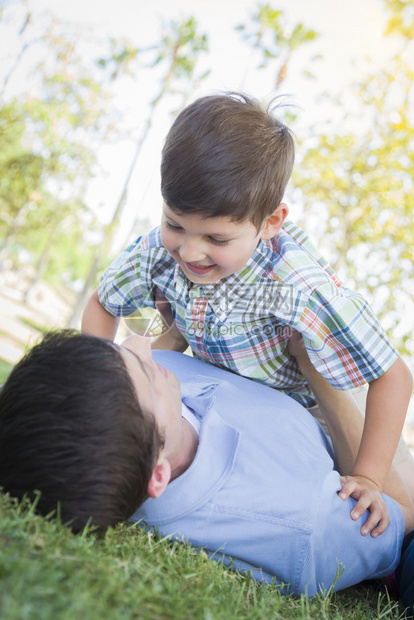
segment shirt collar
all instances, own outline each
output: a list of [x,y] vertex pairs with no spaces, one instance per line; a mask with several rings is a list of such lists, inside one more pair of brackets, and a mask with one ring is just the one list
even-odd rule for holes
[[[240,432],[225,422],[216,412],[213,408],[209,408],[201,423],[199,444],[194,461],[183,474],[168,484],[162,495],[155,499],[151,498],[147,499],[130,520],[135,521],[143,520],[150,526],[162,526],[182,518],[205,505],[226,482],[232,471],[238,450]],[[197,402],[193,401],[193,405],[198,405],[198,397]],[[198,406],[195,413],[200,413]]]
[[192,410],[196,417],[200,418],[204,417],[213,406],[215,402],[215,392],[219,384],[212,382],[209,380],[203,381],[202,379],[194,382],[184,382],[180,383],[182,401],[188,408]]

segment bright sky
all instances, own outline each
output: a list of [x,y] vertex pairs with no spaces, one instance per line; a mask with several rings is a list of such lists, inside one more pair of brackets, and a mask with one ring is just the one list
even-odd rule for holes
[[[109,0],[29,0],[28,5],[37,11],[48,10],[62,20],[90,26],[93,34],[127,37],[140,48],[159,41],[162,24],[181,17],[195,16],[199,25],[199,32],[208,33],[210,53],[200,62],[200,74],[203,68],[211,68],[211,74],[192,98],[216,91],[242,89],[260,99],[269,99],[274,96],[273,85],[276,67],[259,72],[250,45],[242,40],[235,28],[240,23],[247,24],[257,5],[256,0]],[[291,96],[290,101],[299,108],[299,121],[294,131],[306,132],[306,128],[335,117],[334,107],[317,100],[323,92],[339,93],[354,79],[360,76],[366,55],[372,57],[379,69],[389,55],[395,42],[391,37],[382,38],[387,17],[382,0],[281,0],[269,3],[275,8],[283,10],[292,25],[299,21],[319,32],[320,36],[315,42],[305,45],[293,56],[283,91]],[[159,222],[161,206],[159,187],[159,156],[163,141],[171,122],[169,114],[161,109],[155,120],[154,128],[141,154],[130,185],[128,201],[117,242],[122,245],[129,240],[129,228],[136,217],[149,218],[153,226]],[[122,186],[133,152],[133,143],[126,141],[118,146],[102,145],[98,157],[107,173],[91,184],[87,200],[99,213],[103,220],[108,220],[119,198]],[[131,120],[138,128],[146,116],[149,99],[159,89],[158,74],[154,71],[153,77],[147,74],[144,82],[122,89],[122,104],[128,111]],[[303,76],[303,69],[311,69],[318,79],[306,80]],[[323,54],[322,60],[310,63],[310,59],[317,54]]]

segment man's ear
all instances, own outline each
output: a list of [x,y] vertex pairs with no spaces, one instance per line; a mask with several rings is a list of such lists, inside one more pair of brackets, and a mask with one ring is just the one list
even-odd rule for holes
[[280,203],[275,209],[271,215],[267,217],[263,226],[259,237],[263,240],[271,239],[278,232],[282,226],[289,212],[288,206],[284,203]]
[[171,478],[171,468],[169,463],[162,454],[160,455],[156,464],[153,470],[147,489],[148,495],[153,498],[157,498],[163,493],[169,482]]

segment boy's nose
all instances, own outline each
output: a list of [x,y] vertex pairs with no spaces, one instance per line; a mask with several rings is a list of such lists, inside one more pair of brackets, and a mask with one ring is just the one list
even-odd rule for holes
[[183,240],[180,246],[179,253],[183,261],[192,263],[193,262],[199,262],[205,258],[205,253],[203,249],[203,242],[199,239],[190,239],[188,238]]

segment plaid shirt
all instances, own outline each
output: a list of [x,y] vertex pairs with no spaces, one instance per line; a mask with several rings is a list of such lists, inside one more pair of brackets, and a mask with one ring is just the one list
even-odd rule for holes
[[139,308],[154,306],[154,291],[157,286],[170,303],[176,325],[187,341],[195,356],[202,360],[283,391],[308,408],[315,403],[311,390],[288,353],[287,344],[292,328],[302,333],[310,357],[315,367],[335,388],[345,390],[369,382],[382,375],[397,359],[397,352],[388,339],[368,303],[361,295],[344,287],[328,264],[312,244],[304,231],[291,222],[287,222],[273,239],[260,242],[245,266],[238,272],[213,284],[203,286],[189,282],[178,265],[162,245],[159,227],[134,242],[116,259],[103,276],[99,288],[99,297],[103,306],[114,316],[129,316]]

